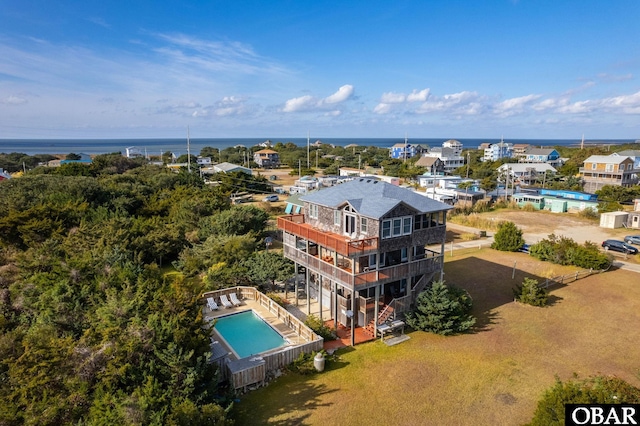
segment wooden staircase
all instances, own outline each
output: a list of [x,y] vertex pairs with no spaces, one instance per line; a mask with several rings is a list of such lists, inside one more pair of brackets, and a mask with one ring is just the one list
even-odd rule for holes
[[[383,309],[379,312],[377,320],[377,324],[383,323],[393,315],[394,308],[389,305],[383,305]],[[364,332],[369,335],[375,338],[375,328],[376,320],[371,320],[364,328]]]

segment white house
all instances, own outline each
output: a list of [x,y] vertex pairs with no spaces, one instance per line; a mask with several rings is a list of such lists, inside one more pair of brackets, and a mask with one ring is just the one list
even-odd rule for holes
[[501,141],[500,143],[492,144],[485,148],[484,151],[483,161],[496,161],[503,158],[511,158],[513,155],[513,144],[507,143]]
[[508,173],[511,178],[516,178],[522,185],[530,185],[536,182],[540,178],[544,179],[544,175],[556,173],[556,169],[548,163],[506,163],[497,168],[502,175]]

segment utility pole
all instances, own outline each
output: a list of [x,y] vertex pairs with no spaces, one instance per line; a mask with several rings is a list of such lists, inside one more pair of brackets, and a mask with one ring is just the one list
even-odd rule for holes
[[467,156],[467,162],[466,179],[470,178],[469,177],[469,166],[470,158],[470,154],[468,151]]
[[307,145],[307,167],[309,170],[310,166],[310,134],[308,130]]
[[189,125],[187,128],[187,145],[188,163],[188,172],[191,173],[191,167],[190,152],[190,148],[189,129]]

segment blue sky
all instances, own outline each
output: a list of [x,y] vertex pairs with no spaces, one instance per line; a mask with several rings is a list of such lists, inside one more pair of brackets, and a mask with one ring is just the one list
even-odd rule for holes
[[2,0],[0,12],[0,138],[102,138],[185,137],[187,125],[193,138],[256,137],[353,137],[466,138],[541,138],[640,139],[640,1],[542,0],[320,1],[226,1],[144,0],[114,1]]

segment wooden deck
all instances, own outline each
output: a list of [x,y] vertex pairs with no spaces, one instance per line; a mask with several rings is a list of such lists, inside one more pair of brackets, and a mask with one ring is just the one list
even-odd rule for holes
[[[328,352],[341,348],[351,346],[351,329],[339,324],[337,331],[338,339],[331,341],[324,341],[324,349]],[[355,344],[358,344],[374,340],[372,336],[365,332],[364,327],[356,327],[354,336]],[[335,330],[335,325],[334,320],[329,320],[324,323],[327,326]]]

